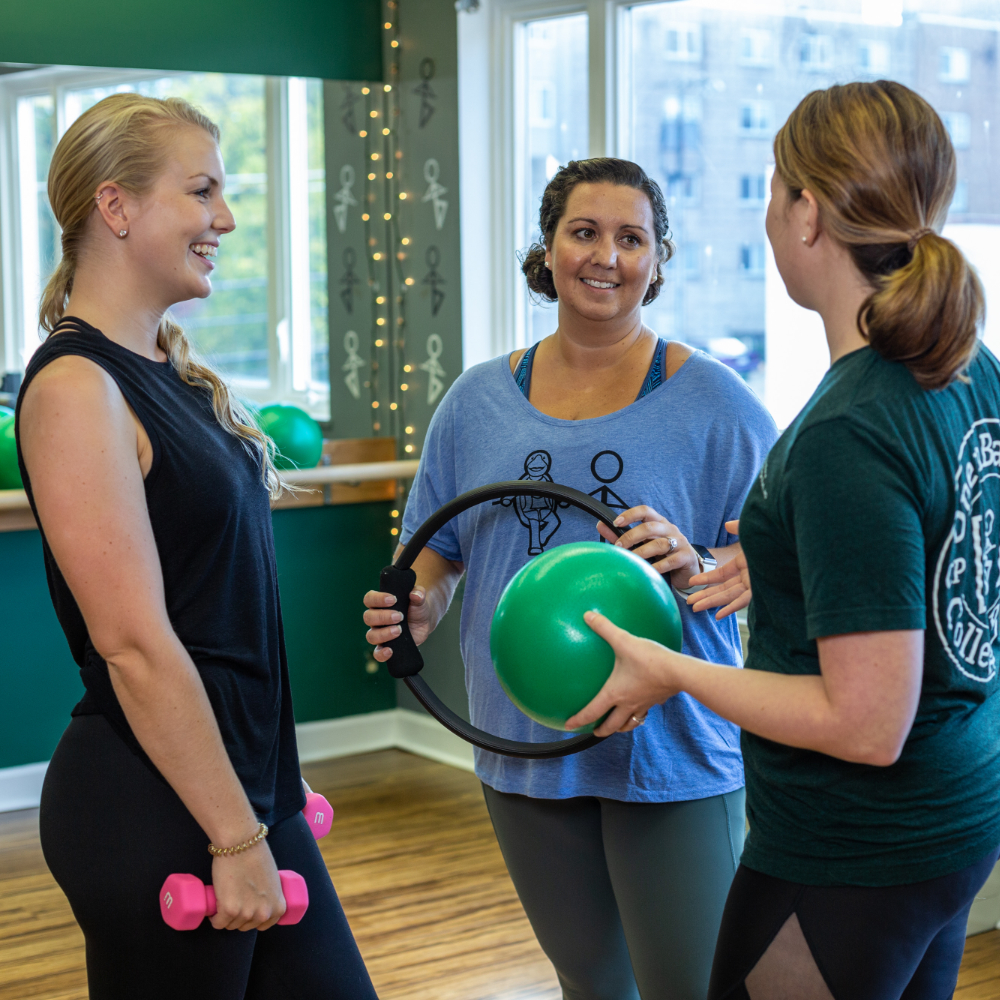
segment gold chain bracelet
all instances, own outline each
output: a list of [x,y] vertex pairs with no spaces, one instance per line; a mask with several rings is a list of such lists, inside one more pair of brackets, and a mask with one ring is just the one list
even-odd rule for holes
[[208,844],[208,852],[214,856],[226,856],[241,853],[254,846],[268,836],[269,831],[267,826],[261,822],[256,835],[243,843],[235,846],[220,848],[212,844]]

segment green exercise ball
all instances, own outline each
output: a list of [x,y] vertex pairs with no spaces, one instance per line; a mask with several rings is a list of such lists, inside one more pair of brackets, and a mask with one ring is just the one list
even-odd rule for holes
[[323,437],[318,423],[305,411],[291,404],[276,403],[261,407],[257,417],[260,427],[275,443],[275,465],[280,470],[312,468],[318,464],[322,453]]
[[14,415],[15,411],[13,408],[4,405],[0,405],[0,421],[5,417]]
[[23,484],[18,466],[15,433],[15,417],[12,415],[0,416],[0,489],[6,490],[13,489],[23,489]]
[[[519,571],[504,589],[492,620],[490,639],[491,656],[501,685],[513,702],[529,717],[551,728],[565,730],[565,721],[590,702],[606,681],[614,666],[614,653],[609,644],[589,628],[582,617],[587,610],[596,610],[627,631],[680,651],[682,640],[682,626],[678,607],[667,581],[640,557],[619,547],[594,541],[563,544],[534,558]],[[576,732],[592,732],[597,722]]]

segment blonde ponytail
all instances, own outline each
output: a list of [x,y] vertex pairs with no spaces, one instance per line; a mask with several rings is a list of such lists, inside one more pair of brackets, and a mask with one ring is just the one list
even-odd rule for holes
[[776,172],[796,200],[806,188],[817,198],[822,226],[851,253],[852,259],[874,290],[859,309],[858,328],[880,356],[905,364],[923,388],[941,389],[962,376],[974,357],[985,309],[982,285],[958,247],[940,234],[955,187],[956,166],[953,147],[939,116],[924,99],[900,83],[880,81],[837,86],[807,95],[778,132],[774,145]]
[[[89,220],[96,211],[94,198],[100,183],[114,182],[138,197],[149,191],[164,167],[171,138],[178,128],[200,127],[218,141],[219,129],[211,120],[187,102],[177,98],[163,100],[129,93],[111,95],[90,108],[69,127],[54,151],[48,177],[49,202],[61,229],[62,257],[40,299],[39,326],[50,334],[64,315],[80,254],[84,249]],[[157,341],[184,382],[210,393],[215,417],[222,427],[242,442],[246,450],[261,466],[262,479],[273,499],[285,488],[273,464],[271,440],[258,428],[244,406],[232,394],[225,380],[194,353],[181,327],[165,316],[159,327]]]

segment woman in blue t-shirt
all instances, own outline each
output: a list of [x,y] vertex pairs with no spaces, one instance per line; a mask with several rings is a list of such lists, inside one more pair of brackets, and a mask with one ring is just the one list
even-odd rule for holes
[[[763,406],[735,373],[702,353],[660,339],[642,322],[641,307],[655,298],[663,281],[661,268],[672,252],[662,193],[638,166],[623,160],[597,159],[571,163],[555,175],[543,195],[540,224],[544,242],[529,249],[522,266],[531,290],[558,303],[558,332],[531,348],[473,367],[456,381],[434,415],[404,518],[403,542],[441,505],[473,487],[517,478],[566,484],[591,494],[620,513],[620,523],[633,526],[617,543],[635,549],[682,589],[701,568],[731,559],[738,549],[723,525],[737,514],[776,432]],[[741,851],[744,830],[743,773],[736,728],[685,697],[637,714],[622,733],[582,753],[555,760],[519,760],[477,750],[476,767],[506,863],[539,941],[554,964],[567,998],[652,997],[703,1000],[724,902]],[[418,575],[409,617],[416,642],[424,641],[445,613],[461,576],[466,575],[460,634],[473,724],[513,740],[546,741],[559,737],[518,711],[500,688],[489,654],[489,626],[502,588],[531,557],[565,542],[599,538],[592,518],[549,499],[528,496],[467,510],[438,533],[413,565]],[[683,606],[685,650],[737,666],[742,662],[736,621],[694,615]],[[370,591],[365,597],[369,642],[385,643],[400,633],[391,596]],[[384,662],[392,653],[378,645],[374,655]]]
[[778,132],[767,230],[778,268],[792,299],[822,316],[831,355],[831,369],[766,459],[740,518],[746,556],[708,581],[732,590],[725,598],[699,594],[698,607],[733,598],[753,580],[750,656],[743,672],[683,655],[626,634],[598,615],[585,616],[618,654],[615,671],[596,699],[568,723],[579,726],[615,708],[599,734],[630,725],[631,716],[669,697],[693,698],[743,727],[750,833],[723,919],[709,996],[714,1000],[940,1000],[954,991],[972,900],[997,861],[1000,841],[1000,640],[1000,363],[976,337],[983,313],[983,289],[957,246],[939,235],[955,188],[955,155],[945,127],[928,103],[901,84],[883,81],[840,86],[808,95]]

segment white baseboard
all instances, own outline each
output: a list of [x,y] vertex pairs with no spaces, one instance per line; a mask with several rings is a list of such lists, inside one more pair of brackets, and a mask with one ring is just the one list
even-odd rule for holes
[[431,759],[463,770],[474,771],[474,758],[472,746],[446,729],[431,717],[423,713],[405,709],[397,709],[397,727],[396,746],[411,753]]
[[343,718],[298,724],[296,730],[300,760],[305,763],[396,747],[470,772],[474,769],[472,746],[451,733],[426,714],[406,709],[397,709]]
[[39,804],[42,785],[48,765],[48,761],[7,768],[0,768],[0,812],[37,808]]
[[[428,715],[410,710],[400,708],[335,719],[297,724],[296,732],[300,761],[304,763],[364,753],[382,749],[396,748],[465,770],[473,771],[473,755],[471,746],[445,729]],[[48,761],[0,769],[0,813],[38,807],[42,785]]]

